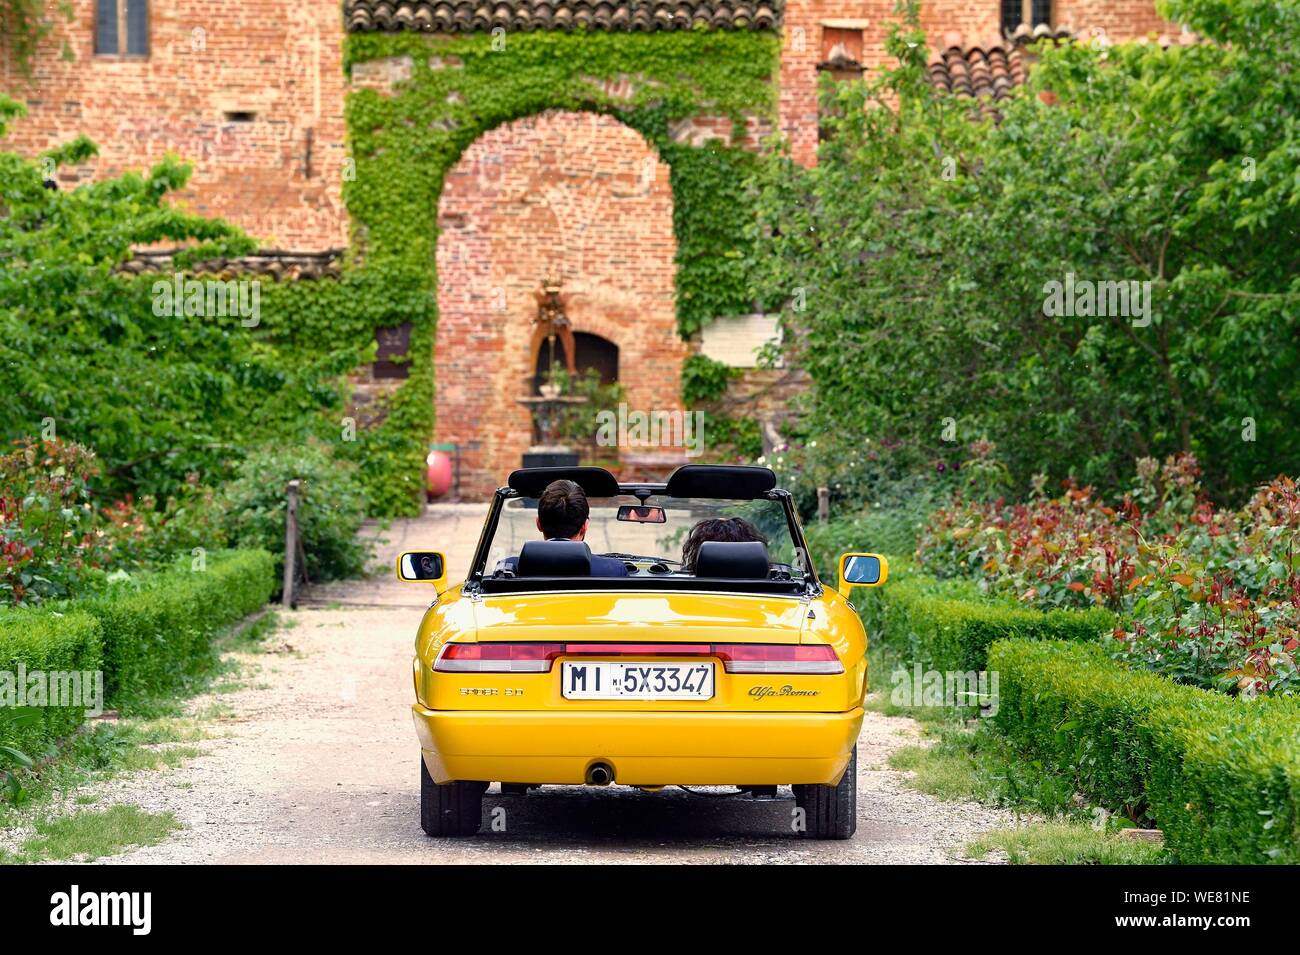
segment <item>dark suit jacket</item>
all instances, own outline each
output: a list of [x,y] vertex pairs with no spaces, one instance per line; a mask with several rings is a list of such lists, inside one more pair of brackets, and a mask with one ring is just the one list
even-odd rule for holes
[[[623,561],[617,558],[606,557],[592,554],[590,558],[591,562],[591,576],[596,577],[627,577],[628,573]],[[500,563],[501,568],[517,573],[518,556],[512,556],[503,559]]]

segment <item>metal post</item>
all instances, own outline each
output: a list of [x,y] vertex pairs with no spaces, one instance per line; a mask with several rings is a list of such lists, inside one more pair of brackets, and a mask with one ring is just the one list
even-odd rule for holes
[[287,501],[282,604],[285,608],[292,609],[296,603],[295,587],[297,576],[296,564],[301,546],[299,539],[298,516],[299,493],[301,483],[299,479],[292,479],[287,486]]

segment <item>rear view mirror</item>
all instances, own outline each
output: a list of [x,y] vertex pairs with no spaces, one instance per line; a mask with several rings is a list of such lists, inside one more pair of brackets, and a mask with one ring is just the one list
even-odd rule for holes
[[617,514],[617,520],[644,523],[666,523],[666,513],[663,507],[640,505],[621,505]]
[[876,554],[845,554],[840,557],[840,580],[839,589],[841,593],[846,595],[853,586],[869,587],[882,585],[888,578],[888,563],[884,557]]
[[434,583],[441,592],[446,581],[446,562],[443,554],[436,552],[406,552],[399,557],[397,563],[397,575],[399,579],[408,582]]

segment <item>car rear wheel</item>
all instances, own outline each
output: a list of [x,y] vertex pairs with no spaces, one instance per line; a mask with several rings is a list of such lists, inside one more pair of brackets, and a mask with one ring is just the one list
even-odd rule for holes
[[480,828],[483,796],[489,783],[476,781],[459,781],[446,784],[437,784],[432,779],[422,756],[420,762],[421,794],[421,825],[427,836],[466,836],[476,834]]
[[805,834],[808,838],[823,839],[848,839],[856,832],[856,797],[857,787],[856,772],[857,754],[855,745],[852,751],[848,765],[839,783],[833,786],[809,784],[792,786],[797,807],[804,810]]

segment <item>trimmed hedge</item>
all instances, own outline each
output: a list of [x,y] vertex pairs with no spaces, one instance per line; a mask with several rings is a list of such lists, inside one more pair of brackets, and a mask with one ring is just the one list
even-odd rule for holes
[[261,607],[268,601],[275,587],[275,558],[264,550],[217,552],[206,557],[206,569],[197,572],[186,565],[113,586],[100,596],[76,602],[75,607],[96,619],[101,626],[107,699],[112,706],[144,697],[169,693],[210,667],[215,655],[210,642],[215,633]]
[[[101,669],[102,648],[100,627],[96,619],[82,611],[57,614],[42,610],[14,609],[0,613],[0,672],[8,675],[0,678],[13,682],[5,689],[16,691],[20,664],[29,675],[35,671],[67,673],[93,673]],[[67,706],[40,706],[34,718],[22,719],[9,707],[15,700],[0,703],[0,741],[34,758],[46,753],[57,740],[74,732],[84,719],[84,709]],[[93,686],[83,688],[83,694],[95,692]],[[87,704],[93,704],[93,699],[83,696]]]
[[[101,595],[56,606],[0,611],[0,682],[1,693],[16,686],[20,664],[27,673],[93,674],[102,670],[105,707],[173,690],[211,665],[214,654],[210,640],[216,632],[266,604],[275,586],[274,559],[268,552],[251,550],[212,554],[202,572],[184,566],[113,585]],[[0,699],[0,742],[35,758],[51,752],[57,741],[74,733],[84,720],[84,710],[95,703],[93,686],[82,684],[83,707],[39,705],[24,711],[10,708],[8,700]]]
[[1101,609],[1040,611],[985,597],[973,582],[940,580],[923,575],[910,574],[899,577],[891,576],[884,586],[870,591],[868,597],[854,599],[862,603],[862,615],[870,634],[908,660],[941,671],[969,671],[986,669],[989,646],[1001,639],[1092,641],[1113,629],[1116,621],[1110,613]]
[[1072,779],[1077,790],[1109,808],[1149,813],[1164,832],[1168,847],[1182,863],[1300,863],[1300,701],[1290,698],[1247,700],[1179,684],[1155,674],[1128,670],[1106,656],[1100,647],[1075,643],[1008,640],[996,642],[989,652],[989,668],[999,674],[1000,702],[994,725],[1022,751],[1041,761],[1044,767]]
[[[1300,863],[1300,699],[1285,697],[1247,700],[1177,683],[1154,673],[1131,671],[1109,657],[1097,638],[1114,628],[1114,617],[1103,609],[1039,611],[985,596],[972,581],[942,580],[905,571],[857,600],[870,634],[904,658],[935,670],[987,670],[998,673],[999,706],[993,724],[1021,752],[1072,783],[1074,789],[1110,809],[1150,815],[1164,832],[1169,850],[1184,863]],[[904,570],[910,562],[891,560],[891,567]]]

